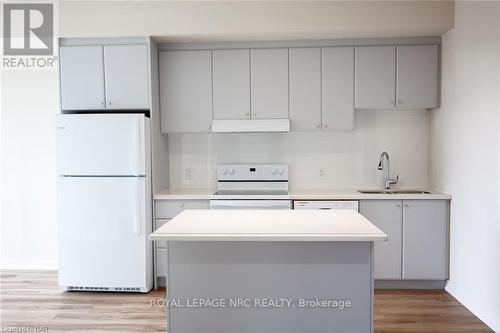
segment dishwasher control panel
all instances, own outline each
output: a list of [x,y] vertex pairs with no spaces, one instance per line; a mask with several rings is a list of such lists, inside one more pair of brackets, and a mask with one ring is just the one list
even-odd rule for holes
[[305,201],[296,200],[294,203],[294,209],[351,209],[359,212],[359,201],[355,200],[343,200],[329,201],[321,200],[309,201]]

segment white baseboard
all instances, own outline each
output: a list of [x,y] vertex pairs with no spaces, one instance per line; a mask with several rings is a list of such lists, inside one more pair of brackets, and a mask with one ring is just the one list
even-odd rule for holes
[[57,270],[57,261],[41,261],[31,260],[9,259],[0,259],[0,269],[6,269],[29,270]]

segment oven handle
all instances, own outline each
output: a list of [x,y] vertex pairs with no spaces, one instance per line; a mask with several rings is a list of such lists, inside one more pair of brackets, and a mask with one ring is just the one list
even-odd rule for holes
[[210,200],[210,209],[291,209],[291,200]]

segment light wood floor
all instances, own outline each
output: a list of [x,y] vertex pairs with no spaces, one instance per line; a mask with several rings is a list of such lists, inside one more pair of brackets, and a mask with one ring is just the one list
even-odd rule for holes
[[[165,332],[165,317],[164,308],[151,307],[151,301],[165,297],[165,290],[159,290],[146,294],[73,292],[63,292],[57,286],[57,274],[53,271],[0,271],[0,331],[16,327],[39,326],[47,332]],[[401,333],[405,332],[420,333],[493,332],[450,295],[443,291],[413,291],[377,290],[375,300],[375,333]]]

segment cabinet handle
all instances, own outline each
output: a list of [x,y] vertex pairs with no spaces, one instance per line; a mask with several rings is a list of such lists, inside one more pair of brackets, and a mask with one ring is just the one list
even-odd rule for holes
[[400,104],[404,104],[404,101],[402,100],[397,100],[397,103]]
[[104,102],[99,102],[99,105],[104,105]]
[[250,115],[247,111],[247,113],[245,113],[245,116],[249,116]]
[[253,116],[256,117],[257,115],[257,113],[253,113]]
[[407,204],[405,204],[404,207],[407,208],[410,206]]
[[111,105],[112,103],[111,102],[107,102],[107,105]]
[[179,207],[183,207],[184,204],[183,203],[179,203]]
[[391,105],[395,105],[396,101],[394,100],[390,100],[390,103]]
[[321,128],[321,126],[322,125],[318,124],[317,123],[316,128],[320,129],[318,128]]
[[399,208],[402,206],[398,203],[397,206]]
[[328,128],[328,124],[325,124],[324,127],[325,129]]

